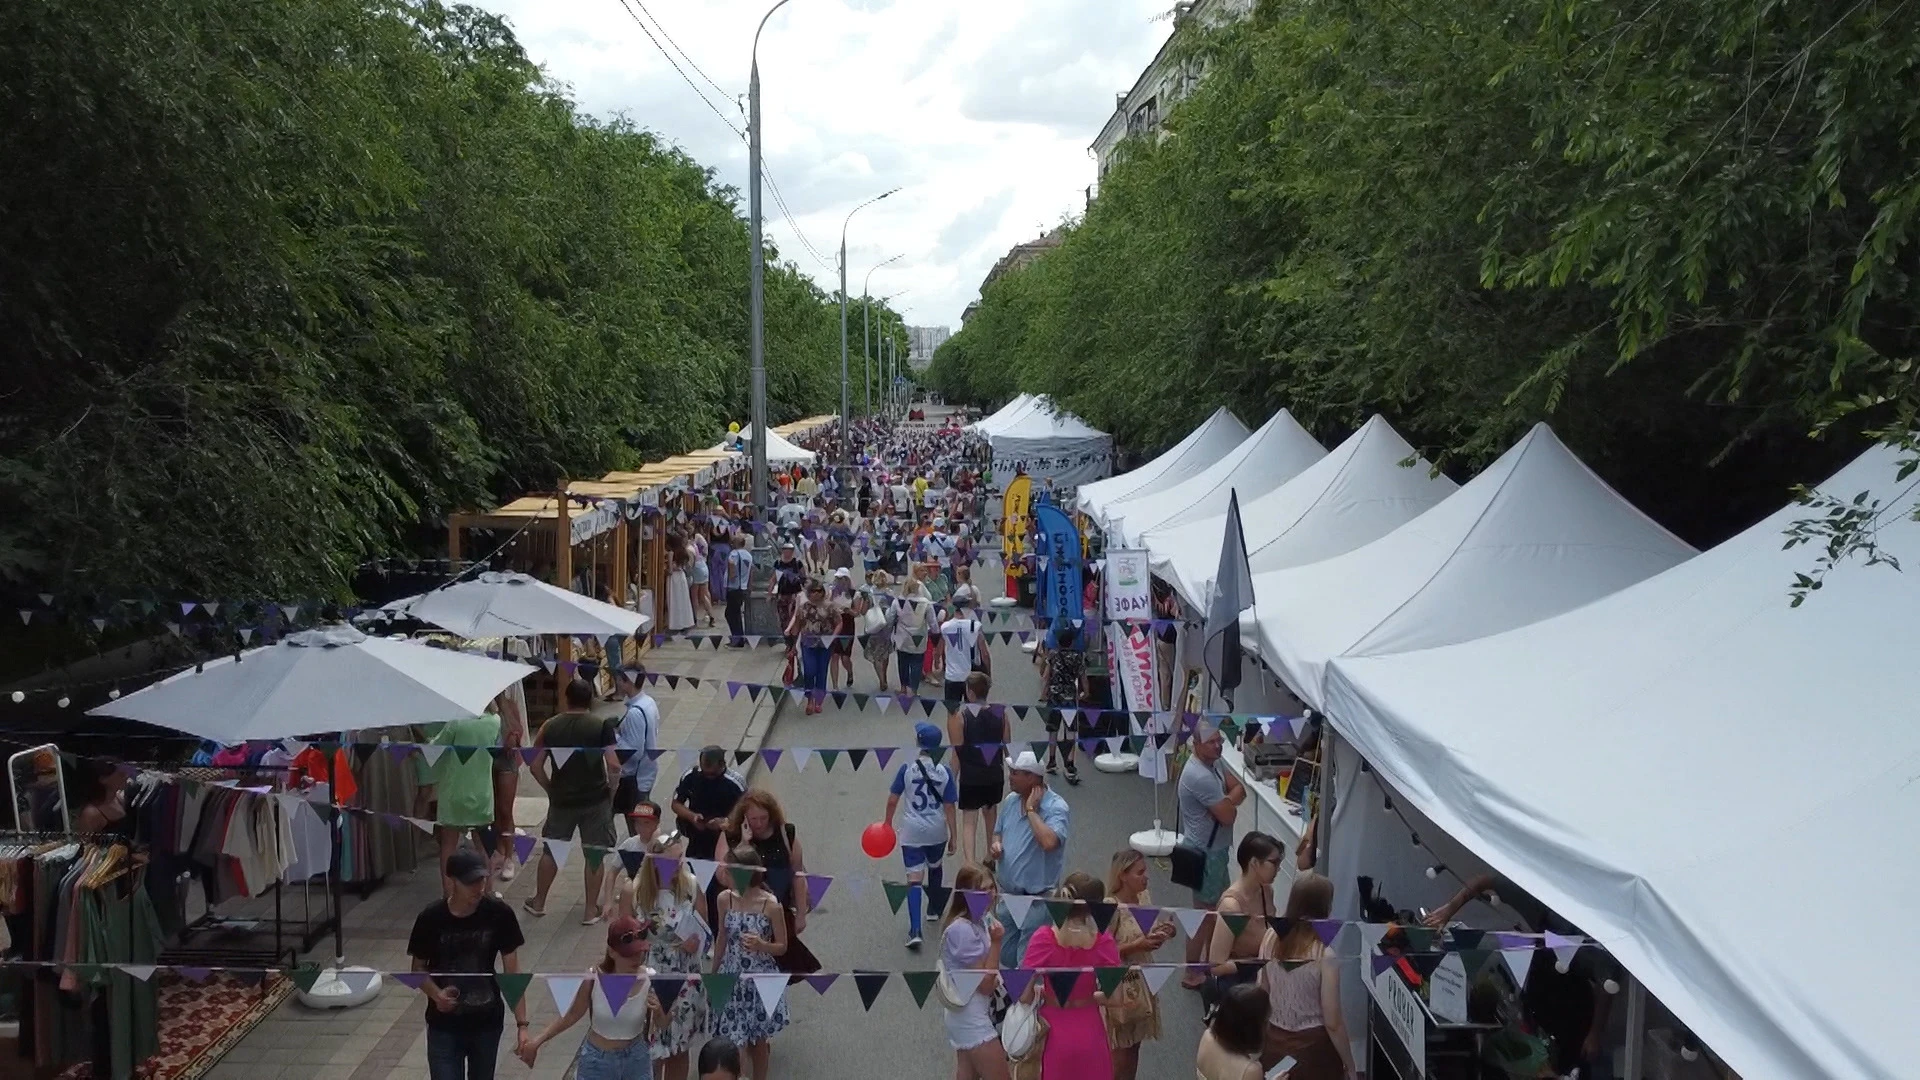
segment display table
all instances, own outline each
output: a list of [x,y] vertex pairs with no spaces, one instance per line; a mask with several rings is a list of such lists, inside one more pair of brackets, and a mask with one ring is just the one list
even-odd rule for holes
[[1284,845],[1288,856],[1282,863],[1285,878],[1290,880],[1298,874],[1293,856],[1305,829],[1306,823],[1299,808],[1284,801],[1275,781],[1256,781],[1248,769],[1239,748],[1229,744],[1222,751],[1222,762],[1248,788],[1249,796],[1235,822],[1235,844],[1251,831],[1259,831],[1275,837]]

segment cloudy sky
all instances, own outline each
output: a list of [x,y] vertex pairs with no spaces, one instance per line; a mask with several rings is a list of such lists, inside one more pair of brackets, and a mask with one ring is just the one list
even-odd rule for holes
[[[913,324],[954,326],[988,268],[1009,248],[1080,212],[1096,170],[1087,148],[1113,110],[1115,93],[1129,87],[1171,31],[1170,0],[794,0],[772,17],[760,45],[765,164],[801,232],[827,262],[806,251],[768,189],[765,212],[769,240],[828,289],[837,288],[836,256],[843,220],[859,202],[897,186],[901,192],[857,215],[848,234],[849,289],[857,296],[869,270],[892,255],[903,257],[872,274],[871,293],[892,296]],[[773,0],[546,0],[469,0],[507,17],[530,56],[596,116],[621,112],[678,144],[746,195],[746,145],[729,125],[742,131],[753,27]],[[684,72],[683,77],[642,30],[643,21]]]

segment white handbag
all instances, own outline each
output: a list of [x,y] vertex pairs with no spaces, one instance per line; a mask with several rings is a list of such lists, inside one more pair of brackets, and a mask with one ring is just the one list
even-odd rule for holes
[[967,1007],[971,1002],[973,994],[962,995],[959,987],[955,984],[949,971],[941,964],[938,968],[937,988],[943,1005],[948,1011],[958,1011]]
[[1002,1046],[1011,1061],[1023,1060],[1043,1047],[1048,1027],[1039,1014],[1037,1004],[1016,1001],[1009,1009],[1001,1029]]

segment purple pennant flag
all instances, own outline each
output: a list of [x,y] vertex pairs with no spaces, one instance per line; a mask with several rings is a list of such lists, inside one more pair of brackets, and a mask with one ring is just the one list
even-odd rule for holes
[[805,980],[819,995],[824,995],[838,978],[838,973],[821,973],[804,976]]
[[646,752],[649,759],[657,762],[667,751],[662,748],[649,748]]
[[820,908],[829,889],[834,879],[830,875],[802,874],[807,889],[808,903],[809,910],[816,910]]
[[767,768],[771,770],[776,767],[779,760],[782,754],[782,748],[773,747],[762,749],[761,756]]
[[884,769],[888,766],[897,749],[893,747],[878,747],[874,749],[875,757],[880,767]]
[[1497,943],[1497,948],[1501,951],[1538,948],[1539,943],[1538,938],[1525,934],[1497,932],[1492,935]]
[[536,763],[540,755],[544,751],[539,747],[525,747],[518,752],[526,765],[531,766]]
[[1393,966],[1397,958],[1390,955],[1378,954],[1371,957],[1371,973],[1376,978]]
[[743,684],[737,681],[729,680],[726,683],[729,699],[736,699]]
[[380,815],[381,820],[386,824],[394,827],[398,827],[402,826],[406,823],[406,819],[400,815],[392,813],[382,812]]
[[653,862],[661,887],[667,887],[677,874],[681,865],[681,859],[676,857],[660,856],[651,856],[649,861]]
[[[184,978],[195,983],[203,983],[211,976],[212,972],[210,968],[202,967],[182,967],[174,969]],[[424,981],[424,974],[419,977]]]
[[963,890],[963,895],[967,903],[971,918],[977,921],[983,918],[988,906],[988,893],[982,890]]
[[612,1012],[617,1014],[633,992],[637,979],[636,975],[603,973],[599,975],[599,984]]
[[388,745],[388,752],[395,761],[401,761],[414,750],[414,745],[409,743],[394,743]]
[[1002,970],[1001,975],[1011,999],[1016,1000],[1022,997],[1035,977],[1036,972],[1030,969],[1016,968]]
[[1149,931],[1157,920],[1161,909],[1157,907],[1135,905],[1131,909],[1132,917],[1143,934]]
[[428,973],[416,972],[395,972],[391,974],[395,980],[413,990],[417,991],[421,989],[428,977]]
[[1317,936],[1325,946],[1331,948],[1345,924],[1339,919],[1316,919],[1311,921],[1314,930]]
[[916,701],[914,696],[904,693],[899,693],[893,696],[903,715],[905,714],[912,708]]
[[529,860],[538,842],[538,838],[530,835],[522,834],[516,834],[513,838],[513,844],[519,864],[523,865]]

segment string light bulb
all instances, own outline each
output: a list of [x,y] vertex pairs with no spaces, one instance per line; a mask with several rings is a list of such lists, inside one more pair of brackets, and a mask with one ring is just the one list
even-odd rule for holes
[[17,704],[25,702],[26,696],[24,692],[16,690],[11,695],[12,702]]
[[56,703],[59,708],[64,709],[68,707],[71,703],[71,699],[63,695]]
[[1602,984],[1602,989],[1609,995],[1617,995],[1620,990],[1620,985],[1614,978],[1606,978]]
[[1563,975],[1569,973],[1570,969],[1571,957],[1558,959],[1555,964],[1555,968],[1556,972]]
[[1426,867],[1425,872],[1425,876],[1430,880],[1435,880],[1446,869],[1444,865],[1434,864]]
[[1383,811],[1387,813],[1394,813],[1394,805],[1390,795],[1384,797],[1383,807]]
[[116,687],[109,690],[108,694],[109,700],[118,700],[121,695],[120,690]]
[[1410,841],[1413,846],[1418,847],[1422,846],[1418,833],[1414,834],[1410,834]]

